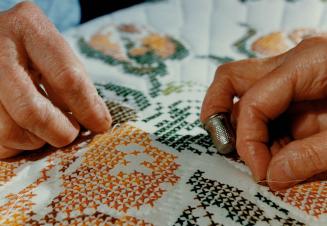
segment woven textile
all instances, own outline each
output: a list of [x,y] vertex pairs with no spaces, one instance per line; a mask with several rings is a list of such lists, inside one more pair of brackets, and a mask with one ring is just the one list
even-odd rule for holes
[[143,4],[98,19],[67,32],[65,36],[85,65],[112,114],[114,125],[107,133],[95,135],[85,131],[70,147],[58,149],[48,147],[34,152],[29,152],[15,158],[0,162],[0,225],[226,225],[327,225],[327,182],[325,176],[280,192],[271,192],[268,187],[256,184],[252,178],[249,170],[237,156],[222,156],[217,153],[205,131],[201,128],[199,116],[202,99],[218,65],[233,60],[250,57],[271,56],[287,50],[306,37],[323,34],[327,21],[327,6],[325,1],[247,0],[170,0]]

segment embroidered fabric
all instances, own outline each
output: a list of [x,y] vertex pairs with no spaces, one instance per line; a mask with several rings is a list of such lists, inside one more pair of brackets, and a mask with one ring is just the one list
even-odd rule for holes
[[274,1],[204,0],[169,0],[139,5],[90,22],[67,32],[65,36],[83,62],[94,81],[100,95],[105,99],[113,117],[114,125],[110,131],[101,135],[85,134],[69,147],[62,149],[48,149],[31,152],[7,161],[0,161],[0,224],[9,225],[223,225],[327,225],[327,183],[326,178],[299,185],[282,192],[272,192],[266,187],[255,183],[248,169],[237,156],[221,156],[215,149],[208,136],[201,126],[198,118],[203,97],[218,64],[236,59],[266,55],[273,55],[292,47],[298,40],[311,35],[322,34],[327,23],[324,12],[327,8],[324,1],[294,1],[278,0]]

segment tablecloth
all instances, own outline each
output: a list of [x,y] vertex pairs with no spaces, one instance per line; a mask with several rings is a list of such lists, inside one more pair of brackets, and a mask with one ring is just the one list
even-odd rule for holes
[[58,149],[47,146],[40,150],[26,153],[12,159],[0,161],[0,225],[226,225],[327,225],[327,180],[323,179],[311,181],[280,192],[272,192],[268,187],[255,183],[249,170],[236,155],[226,157],[217,153],[205,131],[201,127],[199,116],[202,99],[218,65],[229,61],[252,57],[271,56],[287,50],[306,37],[323,33],[327,23],[327,4],[321,0],[166,0],[138,5],[97,19],[66,32],[65,37],[82,61],[113,116],[113,126],[107,133],[95,135],[86,130],[71,146]]

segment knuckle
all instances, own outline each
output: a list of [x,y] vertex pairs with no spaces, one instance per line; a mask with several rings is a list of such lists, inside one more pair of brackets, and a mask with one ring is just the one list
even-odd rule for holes
[[32,124],[30,120],[34,119],[33,121],[35,121],[35,119],[33,118],[36,118],[35,113],[37,111],[33,105],[25,104],[17,108],[16,112],[15,112],[13,117],[14,117],[18,124],[25,128],[28,128]]
[[245,94],[244,97],[242,97],[238,103],[238,109],[239,113],[248,113],[249,111],[250,104],[249,103],[249,99]]
[[311,37],[303,39],[294,49],[293,52],[297,53],[297,52],[307,48],[315,48],[319,45],[320,47],[318,48],[326,49],[326,47],[327,37],[325,36],[313,36],[315,37]]
[[23,13],[28,12],[32,10],[33,11],[39,8],[33,3],[29,1],[24,1],[22,2],[21,2],[15,5],[16,6],[12,9],[16,12],[19,13]]
[[303,39],[300,43],[310,44],[325,43],[326,41],[326,37],[322,36],[313,36],[315,37],[311,37]]
[[226,76],[231,73],[231,67],[232,63],[225,63],[227,64],[220,65],[217,69],[215,73],[215,79],[217,79],[217,78],[222,76]]
[[40,27],[47,25],[47,20],[43,13],[38,6],[31,2],[24,1],[16,5],[10,10],[6,12],[2,15],[0,20],[9,26],[14,35],[23,34],[27,32],[28,34],[33,35],[37,34],[39,35],[41,30]]
[[24,128],[35,128],[35,126],[45,121],[44,118],[43,120],[45,114],[43,113],[47,110],[43,106],[43,101],[38,98],[34,98],[31,100],[27,100],[20,98],[17,102],[16,109],[13,114],[14,114],[13,117],[18,124]]
[[20,3],[19,3],[12,8],[12,9],[7,12],[8,14],[6,17],[15,21],[20,22],[24,22],[33,20],[34,17],[40,14],[40,10],[39,9],[34,3],[25,1]]
[[57,83],[60,84],[57,88],[61,93],[66,93],[70,94],[74,96],[77,95],[83,91],[83,88],[85,84],[85,79],[82,75],[82,71],[77,67],[65,67],[65,68],[59,71],[55,76],[55,80],[59,81],[61,81]]

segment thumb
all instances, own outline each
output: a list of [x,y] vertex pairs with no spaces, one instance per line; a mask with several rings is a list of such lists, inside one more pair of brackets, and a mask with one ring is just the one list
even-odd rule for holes
[[14,156],[20,154],[18,153],[22,152],[22,150],[14,149],[5,147],[5,146],[0,145],[0,160],[6,159]]
[[273,157],[269,165],[267,173],[267,181],[269,185],[272,190],[278,190],[288,188],[317,174],[327,171],[327,131],[324,131],[315,135],[301,140],[297,140],[292,142],[287,145],[277,154]]

